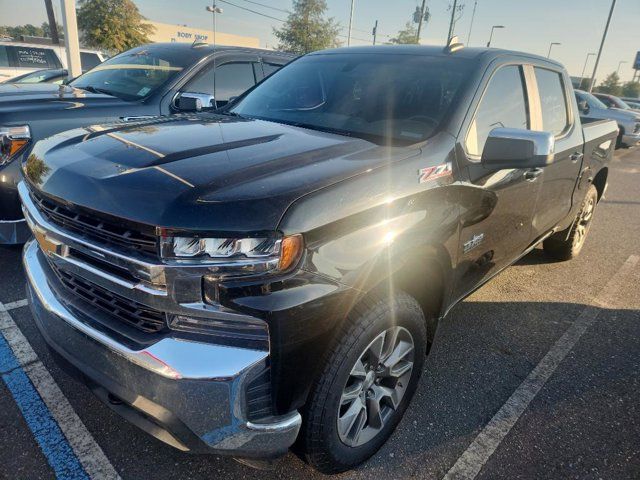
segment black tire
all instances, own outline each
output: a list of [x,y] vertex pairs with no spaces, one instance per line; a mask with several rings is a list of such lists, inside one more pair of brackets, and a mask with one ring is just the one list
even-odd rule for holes
[[[324,367],[312,391],[304,413],[302,431],[300,436],[302,451],[307,462],[319,471],[328,474],[343,472],[352,468],[374,455],[390,436],[401,419],[416,389],[426,355],[426,322],[419,303],[404,291],[384,296],[376,295],[369,296],[354,308],[345,321],[325,359]],[[374,436],[361,445],[349,446],[344,437],[344,425],[339,432],[338,421],[345,407],[344,395],[354,377],[357,362],[367,370],[369,362],[362,361],[369,348],[377,342],[383,332],[399,332],[393,340],[382,337],[381,352],[386,350],[384,345],[390,344],[390,351],[395,351],[396,339],[408,332],[413,342],[412,368],[399,379],[395,377],[396,387],[404,389],[401,398],[396,407],[377,401],[380,410],[385,409],[386,417],[381,414],[378,418],[380,422],[368,431],[367,438],[375,431]],[[373,423],[369,403],[377,398],[366,384],[368,377],[363,380],[357,396],[366,407],[358,414],[368,429]],[[376,379],[372,389],[387,388],[386,379]],[[380,371],[382,361],[375,372]],[[356,427],[362,422],[356,421]]]
[[624,134],[624,130],[622,129],[621,128],[616,139],[615,149],[619,149],[623,147],[622,139]]
[[592,222],[593,217],[598,200],[598,192],[594,185],[590,185],[581,205],[581,207],[569,231],[558,232],[543,242],[543,248],[546,253],[559,260],[569,260],[575,258],[579,254],[583,247]]

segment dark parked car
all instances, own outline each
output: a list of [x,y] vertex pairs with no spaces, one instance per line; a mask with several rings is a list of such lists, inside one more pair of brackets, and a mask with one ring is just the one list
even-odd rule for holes
[[[291,60],[291,55],[277,52],[236,47],[215,47],[205,44],[165,43],[135,48],[111,58],[72,81],[69,85],[37,84],[0,84],[0,175],[3,180],[0,184],[0,243],[24,243],[29,235],[20,207],[17,190],[20,162],[26,158],[35,142],[59,132],[82,126],[118,121],[131,122],[157,116],[201,109],[207,110],[222,106]],[[213,75],[214,62],[216,66],[215,93]]]
[[374,454],[396,428],[414,393],[439,321],[459,301],[539,244],[554,258],[570,259],[582,250],[597,204],[605,192],[617,128],[611,120],[582,125],[568,74],[560,64],[542,57],[493,49],[463,49],[459,47],[387,46],[341,49],[314,53],[296,60],[216,114],[165,118],[138,124],[79,128],[40,141],[24,165],[25,180],[18,188],[35,238],[23,250],[29,297],[36,324],[50,346],[86,375],[98,396],[138,426],[178,449],[260,459],[282,455],[297,438],[307,461],[327,474],[351,468]]
[[68,71],[65,69],[41,69],[43,70],[38,70],[15,77],[2,83],[45,83],[62,84],[68,76]]
[[613,108],[621,110],[629,110],[637,114],[640,114],[640,110],[630,106],[630,105],[620,98],[616,96],[608,94],[594,92],[593,95],[597,98],[609,108]]

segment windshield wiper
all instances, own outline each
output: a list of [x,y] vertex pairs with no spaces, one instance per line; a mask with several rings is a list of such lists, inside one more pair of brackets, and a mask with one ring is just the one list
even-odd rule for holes
[[105,94],[111,96],[116,96],[110,91],[106,89],[99,88],[91,86],[85,86],[81,87],[76,87],[93,93],[100,93]]
[[299,122],[291,121],[293,122],[282,122],[287,123],[293,126],[324,132],[329,133],[350,137],[358,136],[357,133],[351,131],[321,126]]

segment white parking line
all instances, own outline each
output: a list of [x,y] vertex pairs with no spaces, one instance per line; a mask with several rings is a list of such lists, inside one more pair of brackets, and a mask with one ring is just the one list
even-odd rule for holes
[[73,409],[51,375],[41,361],[10,315],[7,307],[16,308],[23,306],[23,300],[6,306],[0,303],[0,333],[5,339],[13,351],[20,365],[26,373],[63,433],[88,476],[93,479],[120,479],[118,474]]
[[4,306],[5,310],[9,311],[14,309],[23,307],[28,305],[28,300],[26,299],[22,299],[24,300],[21,300],[4,304]]
[[[597,317],[601,309],[595,306],[587,306],[576,320],[553,346],[545,356],[477,436],[444,477],[444,480],[471,480],[475,478],[485,464],[562,361]],[[632,255],[627,260],[600,292],[594,302],[601,306],[609,307],[614,303],[621,286],[638,263],[640,257]]]

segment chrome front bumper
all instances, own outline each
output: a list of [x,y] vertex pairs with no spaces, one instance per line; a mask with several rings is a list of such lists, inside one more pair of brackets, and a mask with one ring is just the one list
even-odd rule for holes
[[260,424],[248,421],[245,392],[248,382],[266,367],[270,355],[265,351],[195,342],[167,336],[152,345],[138,350],[131,349],[93,326],[90,318],[84,318],[64,304],[58,297],[52,285],[55,279],[44,255],[35,241],[30,241],[24,248],[23,261],[27,278],[27,290],[36,324],[50,346],[86,376],[99,397],[117,404],[112,407],[133,423],[166,443],[185,451],[216,453],[248,458],[270,458],[283,454],[296,439],[301,423],[300,413],[294,411],[286,415],[262,420]]
[[640,132],[632,134],[624,134],[622,137],[622,143],[627,146],[634,146],[639,143],[640,143]]

